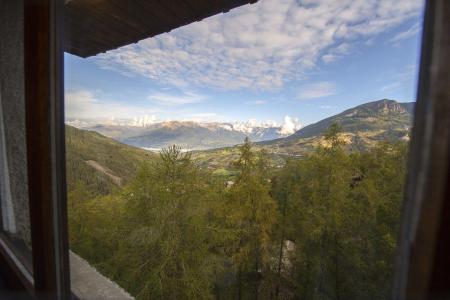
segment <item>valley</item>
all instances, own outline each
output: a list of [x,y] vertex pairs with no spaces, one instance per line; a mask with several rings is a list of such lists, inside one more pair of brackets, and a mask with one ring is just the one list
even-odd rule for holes
[[[100,125],[77,128],[66,125],[69,191],[75,188],[75,177],[80,176],[90,192],[110,191],[117,187],[118,182],[126,184],[136,173],[139,165],[144,161],[153,159],[158,156],[155,151],[147,151],[136,145],[150,145],[144,141],[153,137],[158,141],[150,144],[159,146],[154,149],[176,145],[184,149],[190,147],[193,160],[202,168],[211,171],[213,175],[226,179],[235,177],[236,173],[233,163],[239,158],[240,152],[237,146],[221,146],[225,144],[240,145],[246,137],[243,128],[247,131],[256,151],[265,150],[273,168],[281,168],[289,158],[298,159],[314,150],[317,146],[326,144],[323,134],[332,123],[340,124],[341,130],[340,137],[345,143],[344,148],[348,151],[365,151],[373,147],[380,141],[407,141],[412,120],[414,103],[402,103],[384,99],[377,101],[366,103],[302,128],[288,136],[275,139],[277,127],[258,128],[241,126],[242,131],[225,129],[223,124],[216,123],[208,124],[197,124],[193,122],[179,122],[175,121],[146,127],[140,127],[120,125]],[[197,147],[209,149],[195,149],[192,145],[200,145]],[[259,141],[270,136],[271,140]]]
[[299,128],[299,124],[293,124],[288,130],[273,123],[258,124],[251,120],[246,122],[224,123],[213,122],[209,123],[188,121],[170,121],[151,123],[129,121],[121,124],[96,124],[92,121],[84,124],[79,122],[72,121],[72,124],[78,125],[78,128],[97,132],[103,135],[132,146],[149,149],[161,149],[175,144],[185,150],[205,150],[236,145],[240,143],[248,136],[254,142],[270,140],[285,137],[295,132],[295,128]]
[[[384,99],[377,101],[366,103],[302,128],[288,137],[254,143],[257,150],[265,149],[275,167],[281,167],[287,158],[299,158],[313,151],[317,146],[326,144],[323,134],[333,123],[338,124],[341,128],[340,136],[345,144],[344,148],[348,151],[365,151],[370,149],[380,142],[385,141],[389,142],[408,141],[410,128],[412,123],[414,103],[400,103],[393,100]],[[194,151],[193,155],[203,166],[211,169],[231,167],[232,162],[238,157],[239,151],[235,146],[204,151]]]

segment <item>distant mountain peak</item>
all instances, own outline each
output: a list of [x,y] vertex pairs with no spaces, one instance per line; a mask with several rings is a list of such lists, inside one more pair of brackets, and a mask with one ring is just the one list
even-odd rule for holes
[[331,124],[336,123],[342,127],[343,132],[357,139],[367,142],[386,139],[397,140],[401,139],[406,135],[411,125],[415,102],[404,103],[389,99],[382,99],[376,101],[365,103],[355,107],[346,110],[338,114],[302,128],[290,136],[272,141],[262,142],[265,144],[276,144],[280,145],[310,138],[321,137]]
[[366,111],[371,111],[374,113],[386,114],[395,113],[410,113],[414,103],[404,103],[398,102],[394,100],[388,99],[382,99],[375,101],[366,103],[358,106],[348,110],[358,111],[362,110],[368,112]]

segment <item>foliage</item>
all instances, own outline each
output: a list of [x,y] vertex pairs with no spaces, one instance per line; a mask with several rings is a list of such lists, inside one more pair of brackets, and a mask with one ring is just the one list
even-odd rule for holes
[[[69,194],[69,219],[71,248],[139,299],[388,299],[400,218],[407,144],[381,142],[366,152],[349,152],[342,140],[342,134],[338,125],[332,125],[324,134],[324,143],[317,145],[312,153],[301,157],[288,159],[282,168],[275,168],[270,154],[255,148],[248,139],[236,150],[230,170],[211,171],[198,165],[189,153],[183,153],[175,146],[167,148],[157,156],[148,156],[146,161],[139,161],[140,167],[135,178],[131,174],[124,185],[97,194],[93,188],[101,186],[79,177],[80,168],[70,171],[81,180],[73,181]],[[109,162],[111,170],[120,174],[119,167],[130,168],[125,173],[133,174],[132,168],[120,162]],[[67,144],[78,149],[85,146]],[[80,157],[75,152],[71,157]],[[97,158],[100,163],[107,163]]]
[[152,159],[155,155],[150,152],[125,145],[94,132],[82,130],[66,125],[66,158],[67,180],[68,189],[69,193],[77,189],[81,188],[87,191],[91,196],[90,198],[100,195],[106,195],[117,189],[117,185],[107,176],[93,169],[87,162],[92,161],[96,162],[121,178],[126,185],[135,175],[138,168],[145,160]]
[[[234,248],[231,254],[237,273],[237,297],[240,299],[248,297],[257,298],[260,292],[260,286],[263,276],[264,271],[269,268],[272,228],[276,221],[277,217],[277,209],[276,204],[270,195],[270,180],[268,170],[268,161],[264,152],[260,153],[256,156],[253,152],[248,137],[240,148],[240,156],[238,160],[235,164],[240,173],[235,183],[231,188],[226,214],[228,223],[233,229],[237,237],[234,242]],[[243,277],[247,278],[247,286],[245,286]]]
[[326,138],[331,141],[329,148],[318,148],[316,152],[301,160],[289,161],[275,181],[273,192],[276,199],[286,208],[284,214],[284,239],[290,239],[295,245],[295,249],[287,254],[291,263],[287,265],[279,282],[286,294],[292,293],[295,297],[305,299],[389,299],[390,283],[392,279],[393,261],[399,227],[405,165],[406,149],[405,144],[391,144],[383,143],[369,152],[348,154],[343,151],[338,140],[338,130],[331,128]]

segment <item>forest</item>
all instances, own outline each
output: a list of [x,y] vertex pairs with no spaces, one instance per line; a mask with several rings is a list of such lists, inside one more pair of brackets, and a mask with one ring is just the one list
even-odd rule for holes
[[248,139],[239,147],[240,157],[232,164],[236,175],[232,181],[213,175],[211,170],[199,167],[191,155],[174,146],[162,150],[159,156],[150,156],[140,164],[138,174],[123,186],[105,194],[95,194],[86,189],[82,182],[76,183],[69,193],[69,229],[71,249],[138,299],[380,299],[389,299],[399,229],[408,146],[406,142],[380,142],[373,148],[363,151],[347,151],[339,133],[339,126],[333,123],[324,134],[325,143],[302,157],[288,159],[282,168],[273,167],[266,151],[256,149]]

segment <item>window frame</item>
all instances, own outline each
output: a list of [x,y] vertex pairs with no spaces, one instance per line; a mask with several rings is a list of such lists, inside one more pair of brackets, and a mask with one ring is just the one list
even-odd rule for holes
[[393,299],[449,299],[450,289],[448,285],[450,265],[450,199],[450,36],[450,2],[446,0],[426,0],[425,5],[417,99],[409,157],[408,170],[402,216],[402,226],[400,234],[396,271],[393,289]]
[[[70,283],[65,160],[64,94],[63,20],[65,0],[24,0],[25,56],[25,86],[27,154],[32,246],[32,262],[33,276],[27,269],[25,260],[16,254],[4,235],[0,232],[0,266],[3,270],[11,270],[11,280],[29,291],[31,295],[47,297],[53,299],[71,299]],[[450,93],[446,85],[450,80],[450,3],[446,0],[426,0],[418,91],[409,161],[406,194],[402,217],[403,224],[399,242],[399,251],[393,293],[393,299],[426,299],[444,290],[442,284],[448,276],[449,257],[446,251],[450,249],[450,183]]]
[[32,261],[21,255],[10,242],[6,234],[0,233],[0,266],[8,284],[18,291],[26,291],[30,296],[48,299],[71,299],[67,226],[64,123],[64,66],[62,41],[64,6],[64,0],[23,0],[24,56],[24,82],[27,156],[28,194],[30,214],[31,248]]
[[33,260],[34,290],[38,296],[49,297],[54,297],[58,299],[70,299],[69,248],[68,244],[65,157],[64,106],[64,85],[63,26],[64,0],[25,0],[24,14],[25,18],[25,93],[29,198],[30,204],[30,218]]

